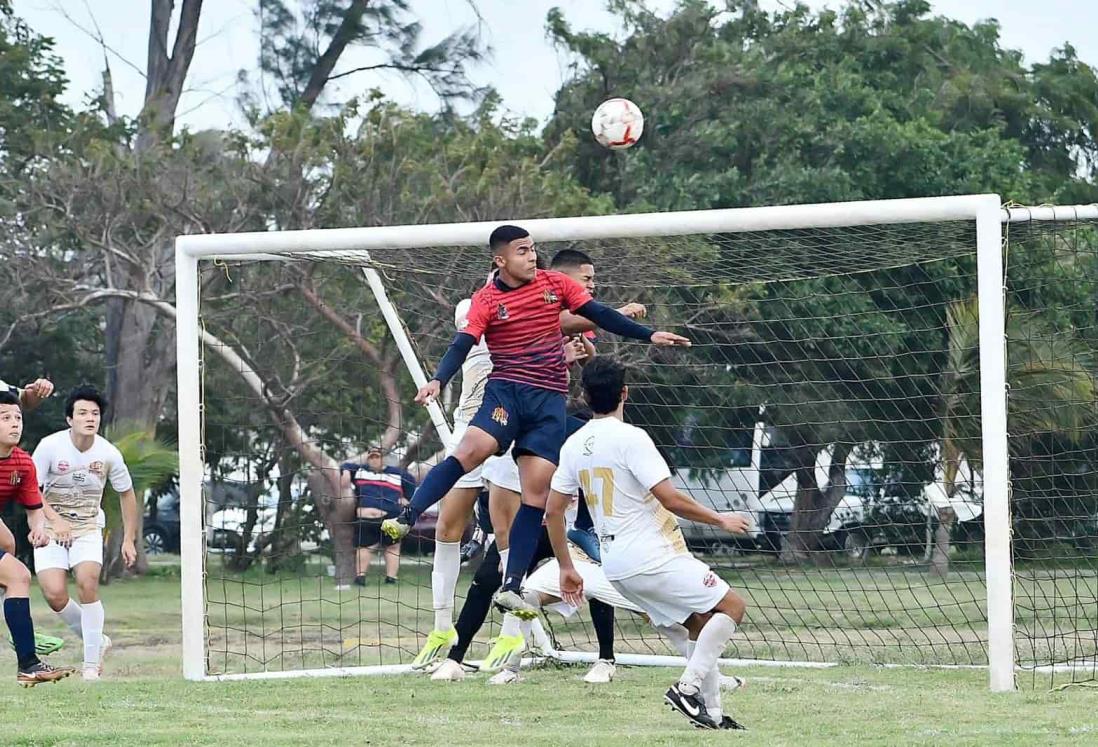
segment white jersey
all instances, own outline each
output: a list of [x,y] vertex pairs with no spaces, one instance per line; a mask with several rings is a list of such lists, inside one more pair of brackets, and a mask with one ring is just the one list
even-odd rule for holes
[[97,531],[104,524],[101,507],[104,490],[108,482],[115,491],[121,493],[132,488],[132,480],[119,449],[97,434],[92,445],[87,451],[80,451],[73,443],[69,429],[55,433],[41,440],[34,452],[33,457],[43,495],[53,509],[72,524],[72,535],[77,536]]
[[[482,404],[487,379],[492,370],[492,363],[485,338],[482,336],[480,340],[471,350],[462,366],[462,386],[458,404],[454,411],[455,420],[469,423]],[[471,299],[464,299],[455,307],[455,325],[459,333],[466,328],[468,311],[471,305]]]
[[650,492],[651,488],[670,477],[670,469],[645,431],[612,417],[594,418],[566,440],[561,450],[559,465],[552,480],[552,489],[569,496],[582,488],[600,539],[602,565],[608,579],[617,580],[650,571],[689,551],[676,518],[660,504]]

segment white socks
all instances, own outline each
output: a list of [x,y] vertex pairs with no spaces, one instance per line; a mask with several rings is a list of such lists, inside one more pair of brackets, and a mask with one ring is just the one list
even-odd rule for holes
[[521,630],[521,621],[514,615],[510,613],[506,613],[501,628],[500,635],[512,637],[520,634]]
[[499,550],[500,562],[500,570],[501,574],[505,574],[507,566],[509,554],[509,548],[505,549]]
[[673,650],[685,658],[689,658],[691,652],[689,644],[689,633],[684,626],[676,624],[665,626],[656,626],[657,632],[667,639]]
[[707,712],[712,719],[719,724],[723,717],[723,711],[720,692],[720,673],[715,662],[713,666],[703,679],[701,685],[701,695],[706,707]]
[[101,649],[103,625],[105,616],[101,600],[81,605],[81,627],[83,632],[84,650],[84,667],[98,667]]
[[82,627],[82,607],[70,598],[64,608],[56,613],[65,623],[73,633],[82,638],[83,638]]
[[435,622],[434,626],[435,630],[448,631],[453,629],[453,612],[457,582],[460,571],[460,542],[436,542],[431,580]]
[[701,631],[680,681],[692,693],[701,688],[703,679],[715,669],[717,661],[736,629],[736,625],[730,617],[722,613],[714,613]]

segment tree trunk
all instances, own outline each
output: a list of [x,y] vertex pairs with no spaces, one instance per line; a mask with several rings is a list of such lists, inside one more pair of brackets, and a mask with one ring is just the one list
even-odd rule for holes
[[943,580],[947,578],[949,567],[949,554],[951,547],[951,540],[952,530],[956,520],[956,512],[950,507],[937,508],[938,524],[934,532],[934,544],[929,566],[930,574]]
[[818,564],[830,559],[828,555],[820,552],[822,535],[830,520],[832,514],[846,491],[845,464],[850,448],[845,445],[834,445],[827,486],[822,491],[817,484],[815,473],[816,449],[812,446],[802,446],[795,451],[797,488],[789,533],[783,541],[780,558],[784,563],[797,563],[809,559]]
[[355,549],[353,544],[355,512],[355,501],[353,496],[344,495],[339,484],[339,473],[330,471],[320,472],[314,471],[308,475],[308,483],[320,516],[329,532],[333,550],[333,562],[335,566],[335,583],[339,586],[349,585],[355,577]]

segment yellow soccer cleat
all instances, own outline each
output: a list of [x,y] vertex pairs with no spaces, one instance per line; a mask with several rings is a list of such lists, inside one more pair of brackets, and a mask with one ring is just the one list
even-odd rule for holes
[[505,667],[514,655],[520,655],[524,648],[525,642],[523,636],[520,634],[512,636],[500,636],[480,666],[479,671],[487,673],[496,673]]
[[445,651],[457,641],[458,635],[454,628],[447,631],[435,630],[430,633],[425,644],[412,663],[413,670],[422,670],[426,668],[434,661],[441,657]]
[[402,513],[399,517],[384,520],[381,525],[381,531],[393,541],[400,541],[410,532],[414,523],[408,519],[406,513]]

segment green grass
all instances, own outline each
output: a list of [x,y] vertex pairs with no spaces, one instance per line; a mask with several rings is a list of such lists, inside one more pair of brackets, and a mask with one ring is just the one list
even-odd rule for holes
[[[985,673],[971,670],[881,669],[863,665],[817,670],[752,667],[737,672],[750,680],[746,690],[726,697],[726,705],[751,729],[747,734],[697,733],[661,704],[662,692],[676,674],[664,669],[622,668],[612,686],[585,686],[577,668],[543,669],[526,674],[524,682],[506,689],[489,688],[479,675],[460,683],[434,683],[420,676],[187,684],[180,677],[178,579],[164,575],[111,585],[103,590],[109,630],[116,643],[104,680],[93,685],[74,679],[25,691],[10,680],[0,713],[0,730],[5,745],[186,744],[510,744],[724,744],[733,739],[740,745],[871,744],[1082,744],[1098,737],[1098,718],[1093,707],[1093,692],[1078,688],[1053,693],[1038,691],[993,696],[987,690]],[[61,633],[61,627],[35,598],[37,624],[43,632]],[[66,630],[67,647],[51,658],[57,663],[77,663],[78,644]]]

